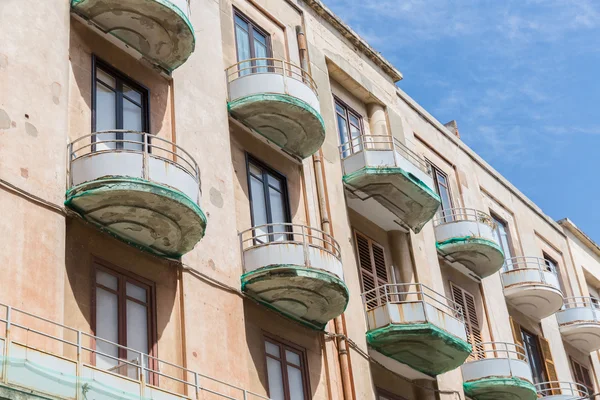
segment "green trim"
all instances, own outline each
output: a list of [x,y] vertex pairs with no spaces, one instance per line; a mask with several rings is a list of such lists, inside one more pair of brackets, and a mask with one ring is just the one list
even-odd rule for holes
[[[406,364],[419,371],[432,377],[454,369],[463,364],[472,351],[472,346],[467,342],[429,322],[424,323],[406,324],[391,324],[387,326],[368,331],[366,337],[369,344],[379,352],[389,357]],[[418,337],[422,339],[428,336],[443,340],[444,344],[451,347],[457,351],[457,356],[455,365],[433,371],[414,367],[405,360],[396,359],[393,354],[385,351],[381,345],[380,337],[389,336],[394,334],[400,337]]]
[[332,273],[326,272],[321,270],[311,269],[293,264],[279,264],[275,265],[271,265],[247,272],[241,275],[241,290],[263,305],[270,309],[275,311],[297,322],[314,330],[323,331],[327,324],[317,324],[301,318],[277,308],[270,303],[253,294],[253,292],[245,288],[253,276],[273,272],[277,270],[295,270],[296,276],[300,276],[312,278],[325,281],[331,284],[337,285],[343,288],[346,300],[342,314],[346,310],[349,303],[350,294],[345,282]]
[[[500,389],[498,391],[510,393],[510,389],[522,389],[530,391],[530,396],[524,397],[520,397],[520,400],[533,400],[537,398],[537,392],[535,386],[531,383],[525,380],[516,377],[510,378],[491,377],[463,383],[463,388],[466,395],[476,400],[478,399],[477,395],[485,395],[486,400],[491,394],[497,392],[493,389]],[[515,397],[514,393],[511,398],[511,399]]]
[[444,252],[442,248],[452,244],[462,243],[467,244],[480,244],[485,245],[491,247],[496,250],[504,257],[504,253],[502,249],[498,244],[491,240],[479,237],[473,236],[465,236],[463,237],[459,237],[451,238],[441,242],[437,242],[436,246],[440,251]]
[[[184,64],[191,55],[195,50],[196,42],[196,37],[194,29],[192,24],[187,15],[175,4],[168,0],[149,0],[155,2],[169,9],[177,14],[183,21],[188,28],[191,34],[192,38],[192,48],[190,53],[181,62],[181,63],[173,68],[169,67],[165,68],[171,74],[175,69]],[[71,0],[71,8],[76,9],[80,4],[91,0]],[[135,50],[139,51],[138,49]]]
[[351,181],[362,175],[389,175],[402,174],[408,179],[412,181],[430,196],[434,198],[438,203],[442,203],[438,194],[434,191],[424,182],[414,175],[406,171],[402,168],[398,167],[364,167],[350,174],[343,176],[343,182],[346,184],[351,185]]
[[[103,178],[83,183],[73,187],[67,190],[64,205],[80,214],[82,218],[92,223],[101,230],[126,243],[143,251],[156,255],[180,258],[183,254],[175,253],[163,253],[151,248],[132,241],[122,237],[101,224],[86,218],[86,212],[78,207],[74,203],[75,200],[82,197],[93,196],[102,192],[108,192],[116,190],[125,190],[152,193],[160,196],[169,198],[184,205],[189,208],[200,218],[202,227],[202,232],[200,240],[204,237],[208,222],[204,213],[200,207],[184,193],[140,178],[126,177],[114,177],[110,178]],[[83,189],[93,184],[95,187],[88,189]]]

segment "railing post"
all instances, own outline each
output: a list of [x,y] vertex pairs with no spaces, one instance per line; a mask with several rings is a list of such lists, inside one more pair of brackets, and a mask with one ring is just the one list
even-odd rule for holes
[[242,389],[243,393],[243,400],[247,400],[247,391],[246,389]]
[[195,388],[196,398],[198,400],[200,399],[200,389],[199,384],[198,373],[196,372],[194,372],[194,384]]
[[[305,229],[307,228],[303,225],[301,225],[301,229],[303,244],[304,257],[305,265],[307,268],[311,268],[309,256],[309,251],[307,239]],[[292,236],[293,234],[293,225],[292,227]]]
[[12,307],[7,305],[6,324],[6,331],[4,347],[4,358],[2,363],[3,365],[3,381],[5,384],[8,383],[8,363],[10,352],[10,345],[11,341],[10,336],[11,338],[10,329],[11,325]]
[[76,375],[76,399],[78,400],[81,398],[82,392],[81,380],[82,372],[82,362],[81,358],[82,348],[82,333],[79,329],[77,332],[77,352]]
[[145,393],[146,379],[145,374],[146,376],[146,371],[144,355],[142,352],[138,352],[138,353],[140,357],[139,369],[140,377],[140,394],[142,399],[145,398]]
[[149,180],[149,150],[148,141],[149,139],[147,133],[144,133],[143,136],[144,141],[143,142],[143,149],[144,147],[143,156],[143,177],[145,180]]

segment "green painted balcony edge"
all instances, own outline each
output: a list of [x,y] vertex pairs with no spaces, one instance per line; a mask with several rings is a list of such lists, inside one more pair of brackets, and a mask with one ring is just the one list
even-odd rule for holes
[[[442,330],[430,323],[406,325],[392,325],[367,332],[367,341],[371,347],[383,354],[430,376],[434,377],[440,374],[453,370],[462,365],[472,351],[472,347],[469,343],[458,338]],[[386,351],[385,341],[387,341],[392,345],[397,345],[404,342],[407,350],[414,349],[416,339],[430,344],[422,344],[431,348],[438,349],[442,343],[444,346],[445,354],[448,355],[447,350],[451,350],[453,355],[452,362],[447,364],[440,363],[436,364],[436,368],[428,368],[419,366],[418,357],[407,351],[407,356],[398,356],[397,352],[393,353]]]
[[189,17],[189,0],[71,0],[71,8],[74,13],[89,21],[93,22],[102,31],[109,33],[133,48],[152,62],[170,73],[184,63],[194,51],[196,39],[194,29]]
[[535,386],[531,383],[525,380],[516,377],[508,378],[499,378],[489,377],[491,378],[482,379],[472,382],[464,382],[463,387],[465,394],[474,400],[487,400],[491,399],[500,400],[533,400],[537,399],[537,392]]
[[242,61],[226,69],[228,93],[228,111],[237,120],[296,158],[304,159],[316,153],[325,140],[325,124],[321,115],[316,85],[310,75],[301,68],[287,61],[269,58],[261,58]]

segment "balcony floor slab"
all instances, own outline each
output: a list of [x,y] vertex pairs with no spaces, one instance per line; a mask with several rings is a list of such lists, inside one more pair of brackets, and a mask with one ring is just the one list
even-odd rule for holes
[[482,279],[493,274],[500,270],[504,262],[504,254],[499,245],[492,241],[482,238],[471,236],[466,236],[449,239],[436,244],[437,248],[442,254],[450,256],[457,262],[461,263]]
[[470,382],[464,382],[463,387],[466,395],[475,400],[533,400],[537,399],[537,393],[533,384],[525,380],[516,377],[510,378],[499,378],[492,377]]

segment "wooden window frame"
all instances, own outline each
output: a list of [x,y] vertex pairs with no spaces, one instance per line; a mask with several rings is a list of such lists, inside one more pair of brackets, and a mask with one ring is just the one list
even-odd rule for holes
[[[365,132],[364,127],[364,119],[362,115],[356,111],[345,102],[335,95],[333,95],[334,103],[334,109],[336,116],[336,128],[338,132],[338,139],[340,142],[340,146],[345,144],[341,142],[341,137],[337,117],[339,115],[344,119],[348,135],[348,144],[353,142],[351,135],[351,126],[353,126],[359,130],[360,136],[364,136]],[[355,151],[355,145],[353,144],[346,150],[342,149],[343,151],[347,151],[349,154],[353,154],[362,150],[363,146],[359,143],[358,147],[359,151]],[[358,125],[350,123],[350,116],[352,116],[358,120]],[[339,106],[344,109],[344,114],[339,113],[336,106]]]
[[[248,29],[250,52],[250,59],[257,58],[254,43],[254,37],[253,33],[256,32],[265,37],[267,52],[267,58],[273,58],[272,39],[270,34],[258,24],[235,7],[233,7],[233,26],[236,56],[237,63],[240,63],[247,60],[240,60],[239,57],[238,40],[236,26],[236,16],[248,24]],[[257,65],[255,61],[251,61],[250,66],[255,68]],[[268,72],[274,72],[272,67]],[[249,71],[254,72],[254,68]],[[267,66],[271,64],[273,63],[268,63]]]
[[[540,340],[540,336],[520,326],[522,341],[522,346],[527,356],[527,349],[525,346],[525,342],[523,338],[524,334],[534,338],[537,343],[538,351],[538,355],[540,363],[543,369],[542,373],[544,378],[541,383],[547,382],[549,381],[548,377],[548,373],[542,350],[542,344]],[[531,371],[533,375],[534,372],[532,366],[530,364]]]
[[[147,368],[156,371],[158,367],[156,358],[158,358],[157,338],[156,295],[156,283],[101,259],[94,257],[92,258],[91,279],[91,326],[92,334],[96,336],[97,325],[96,304],[96,288],[100,286],[104,290],[117,295],[118,307],[118,321],[119,325],[118,329],[119,345],[127,347],[126,341],[127,317],[126,308],[127,300],[131,300],[141,304],[138,300],[128,297],[125,291],[127,282],[132,283],[139,287],[145,287],[147,291],[148,301],[147,300],[148,314],[148,355],[149,355]],[[97,283],[97,271],[100,270],[118,278],[118,291],[111,289]],[[154,373],[149,373],[149,384],[158,385],[158,375]],[[126,350],[119,346],[118,353],[119,359],[126,359]],[[92,351],[91,360],[92,365],[96,365],[96,353]],[[92,339],[91,348],[96,351],[96,341]]]
[[[584,386],[588,389],[589,393],[594,393],[593,381],[592,378],[591,373],[589,368],[580,363],[571,356],[569,356],[570,366],[575,382],[580,384]],[[586,375],[591,386],[586,383],[579,380],[576,368],[578,367],[581,373]],[[585,381],[585,380],[582,375],[582,380]]]
[[[117,129],[122,129],[123,123],[123,97],[127,98],[130,102],[135,102],[123,95],[122,85],[125,84],[140,92],[142,97],[141,101],[138,105],[142,108],[142,132],[150,133],[150,89],[99,58],[93,54],[92,57],[92,79],[91,110],[92,114],[91,119],[91,130],[93,133],[97,132],[97,83],[99,83],[116,94],[115,104],[116,120],[116,125],[122,127]],[[117,89],[110,88],[98,80],[97,75],[97,69],[100,69],[114,78]],[[123,132],[116,133],[116,140],[123,140]],[[115,147],[119,149],[123,148],[124,142],[117,142]],[[92,135],[92,143],[96,140]],[[92,146],[92,151],[95,151],[95,146]]]
[[[309,400],[312,396],[310,390],[310,379],[308,367],[308,361],[306,349],[295,344],[270,334],[263,332],[262,348],[265,359],[265,372],[267,387],[266,387],[268,396],[270,397],[270,392],[269,377],[267,361],[268,358],[273,358],[281,363],[281,369],[284,393],[284,400],[290,400],[290,392],[287,368],[288,364],[286,357],[285,351],[289,350],[300,355],[301,368],[298,368],[301,372],[303,389],[304,390],[305,400]],[[279,359],[267,353],[265,342],[269,342],[280,347],[279,348],[281,357]],[[297,366],[291,363],[292,366],[297,368]]]

